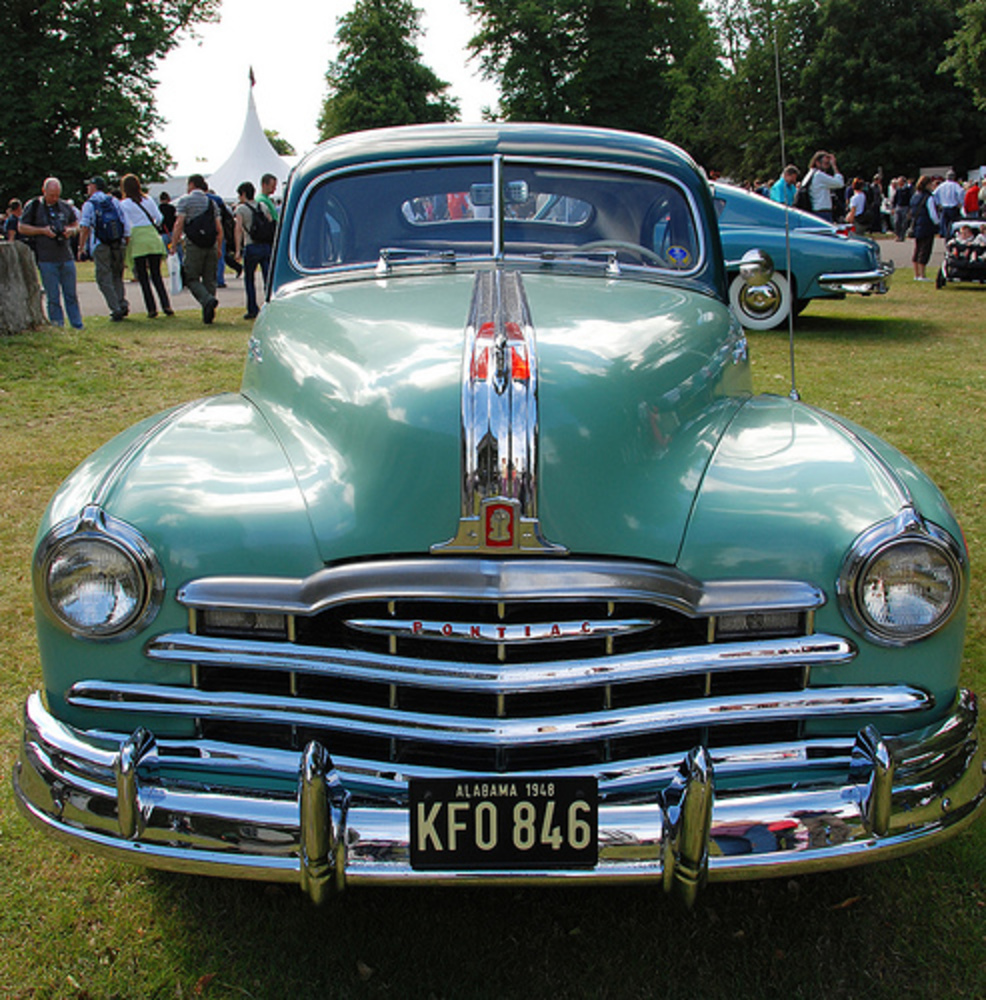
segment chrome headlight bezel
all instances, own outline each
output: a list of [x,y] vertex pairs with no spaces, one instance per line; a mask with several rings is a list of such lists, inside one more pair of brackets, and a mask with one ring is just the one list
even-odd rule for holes
[[[148,625],[156,615],[162,604],[165,584],[163,572],[155,553],[142,534],[130,525],[107,514],[100,507],[88,506],[79,515],[56,524],[43,538],[36,551],[33,567],[34,587],[40,604],[51,621],[77,638],[107,641],[117,641],[128,638]],[[59,560],[75,547],[95,545],[108,547],[114,556],[121,556],[129,572],[129,579],[134,585],[132,607],[120,619],[103,623],[85,624],[71,617],[52,596],[52,573]]]
[[[840,605],[844,616],[853,628],[872,642],[885,646],[900,647],[922,640],[937,632],[949,622],[960,604],[967,585],[967,560],[963,548],[948,532],[933,523],[924,521],[913,510],[908,509],[895,517],[872,527],[857,537],[844,560],[837,586]],[[948,601],[934,620],[922,625],[914,625],[891,628],[875,620],[867,610],[863,592],[870,569],[895,548],[915,544],[924,546],[948,567],[954,581]]]

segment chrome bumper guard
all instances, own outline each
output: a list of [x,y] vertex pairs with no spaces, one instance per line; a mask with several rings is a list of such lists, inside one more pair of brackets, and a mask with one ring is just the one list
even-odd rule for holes
[[889,278],[894,273],[895,267],[894,262],[888,261],[880,264],[876,269],[866,272],[833,273],[820,275],[817,282],[823,290],[830,292],[868,295],[888,293],[889,288]]
[[[143,728],[124,738],[78,731],[53,718],[36,692],[27,702],[24,740],[12,775],[17,801],[28,818],[69,842],[114,857],[176,871],[299,883],[316,902],[349,884],[487,883],[601,880],[616,883],[643,880],[659,882],[690,905],[703,882],[798,874],[859,864],[909,853],[960,831],[976,817],[986,799],[986,761],[978,733],[975,695],[962,691],[944,722],[900,736],[885,737],[868,725],[852,740],[803,741],[759,770],[726,751],[696,747],[646,793],[610,795],[600,782],[597,865],[587,870],[416,871],[410,866],[407,792],[367,797],[349,774],[336,768],[326,748],[313,741],[301,754],[178,740],[158,740]],[[830,752],[824,768],[828,777],[806,778],[812,758],[824,746]]]

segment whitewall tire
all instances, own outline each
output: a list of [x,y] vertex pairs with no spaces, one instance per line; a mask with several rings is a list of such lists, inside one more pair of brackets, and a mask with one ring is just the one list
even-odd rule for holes
[[739,275],[735,276],[730,283],[729,292],[730,304],[744,328],[755,330],[770,330],[786,322],[792,306],[792,295],[789,283],[784,273],[775,272],[767,283],[747,285]]

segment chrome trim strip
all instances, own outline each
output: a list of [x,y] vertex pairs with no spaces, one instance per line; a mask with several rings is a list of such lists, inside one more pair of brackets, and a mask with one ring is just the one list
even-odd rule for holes
[[493,219],[492,252],[493,260],[502,261],[504,250],[503,227],[504,220],[503,203],[503,154],[497,153],[492,156],[493,200]]
[[457,691],[513,693],[583,685],[600,685],[744,669],[780,669],[793,666],[842,665],[855,658],[855,647],[844,638],[822,634],[801,638],[729,643],[589,658],[510,665],[416,659],[387,654],[270,642],[207,637],[182,633],[167,633],[150,640],[144,653],[154,661],[268,670],[300,672],[386,684],[433,686],[453,685]]
[[810,583],[786,580],[725,580],[702,583],[672,567],[628,560],[488,558],[465,556],[440,559],[413,558],[350,563],[327,568],[303,579],[268,577],[211,577],[194,580],[178,588],[177,600],[188,608],[218,608],[309,615],[352,601],[381,600],[531,601],[590,600],[649,602],[693,616],[719,615],[724,613],[816,609],[826,603],[823,591]]
[[75,707],[177,718],[195,718],[305,726],[319,725],[365,736],[424,741],[467,746],[541,746],[598,741],[668,730],[729,724],[749,724],[781,720],[817,719],[860,714],[917,712],[932,707],[933,699],[925,692],[902,685],[838,687],[681,701],[655,706],[635,706],[606,712],[504,719],[428,714],[352,704],[248,693],[207,692],[185,687],[83,680],[73,685],[65,700]]
[[460,519],[453,539],[432,545],[432,554],[483,553],[496,555],[529,554],[566,555],[567,549],[549,544],[542,538],[538,518],[538,356],[533,326],[520,272],[498,269],[477,273],[464,340],[461,376],[460,446],[461,450]]
[[[728,881],[834,869],[902,855],[933,844],[967,827],[982,811],[986,801],[984,749],[978,737],[975,697],[962,691],[950,714],[937,725],[883,740],[895,763],[885,837],[866,827],[868,788],[865,774],[835,776],[806,788],[793,784],[768,792],[754,780],[742,787],[712,787],[708,879]],[[104,783],[81,782],[64,767],[65,753],[87,746],[90,737],[52,718],[36,693],[27,702],[24,738],[12,774],[16,804],[33,823],[69,844],[121,859],[177,871],[301,883],[300,756],[293,753],[293,790],[284,796],[257,788],[251,793],[223,793],[206,777],[195,787],[156,784],[152,771],[142,775],[137,792],[140,807],[146,810],[146,824],[136,840],[124,840],[118,828],[116,791],[110,774]],[[594,880],[608,882],[665,881],[672,837],[672,802],[665,782],[631,803],[600,802],[599,864],[588,870],[512,870],[489,872],[416,872],[409,865],[407,808],[391,799],[353,801],[333,813],[334,835],[325,846],[337,845],[331,881],[336,884],[537,882]],[[83,771],[101,766],[104,749],[95,747],[92,759],[80,761]],[[327,874],[318,862],[328,855],[313,857],[308,876]],[[334,779],[327,767],[314,769],[310,780]],[[682,829],[677,843],[694,840],[695,825]],[[326,787],[328,805],[342,801]]]

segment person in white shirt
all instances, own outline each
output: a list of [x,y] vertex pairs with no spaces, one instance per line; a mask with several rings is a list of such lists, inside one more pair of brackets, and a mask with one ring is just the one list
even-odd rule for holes
[[161,263],[163,249],[159,227],[163,219],[159,207],[142,189],[140,180],[135,174],[127,174],[122,179],[121,184],[124,195],[120,205],[131,227],[131,237],[128,248],[133,264],[134,273],[140,285],[148,317],[153,318],[158,315],[152,287],[157,294],[162,310],[167,317],[174,314],[161,274]]
[[965,193],[961,185],[957,183],[955,171],[950,169],[946,174],[946,180],[935,189],[933,196],[940,220],[940,233],[943,238],[948,238],[952,223],[960,218],[962,206],[964,202]]
[[820,149],[812,158],[805,182],[809,184],[812,212],[828,222],[833,222],[833,192],[844,187],[844,178],[838,170],[835,154]]
[[862,178],[856,177],[853,182],[853,194],[850,200],[847,221],[852,223],[854,229],[857,233],[865,234],[866,228],[864,217],[866,209],[866,198],[865,183]]

